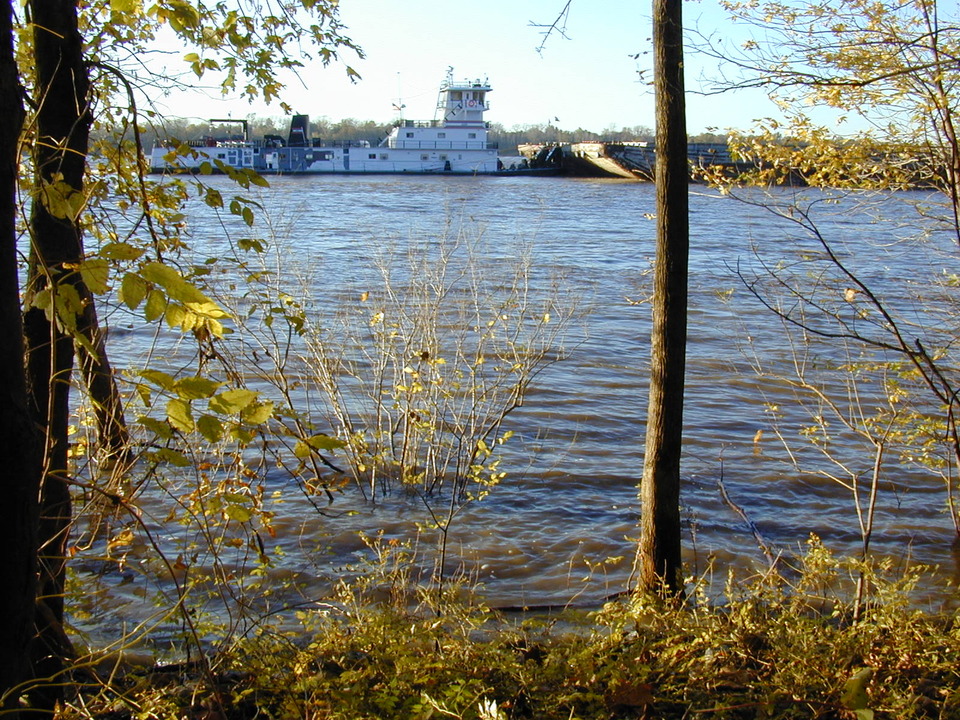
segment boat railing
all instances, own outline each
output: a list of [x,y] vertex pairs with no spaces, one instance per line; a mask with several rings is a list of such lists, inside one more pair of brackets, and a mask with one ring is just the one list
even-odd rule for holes
[[238,148],[259,147],[263,144],[259,141],[249,141],[229,139],[205,138],[201,139],[195,139],[186,141],[187,146],[193,148],[209,148],[213,147],[222,148]]
[[441,126],[441,122],[436,120],[425,121],[403,120],[397,124],[397,127],[410,128],[432,128]]
[[373,146],[369,141],[363,140],[349,140],[323,141],[321,137],[312,139],[311,147],[315,148],[320,147],[349,148],[369,148]]
[[402,139],[390,146],[396,149],[442,150],[472,150],[495,149],[499,146],[497,143],[488,143],[482,140],[472,141],[428,141],[406,140]]

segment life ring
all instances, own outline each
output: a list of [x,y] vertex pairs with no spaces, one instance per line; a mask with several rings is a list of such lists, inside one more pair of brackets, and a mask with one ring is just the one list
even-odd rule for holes
[[476,105],[476,101],[472,100],[471,100],[467,102],[468,107],[475,107]]

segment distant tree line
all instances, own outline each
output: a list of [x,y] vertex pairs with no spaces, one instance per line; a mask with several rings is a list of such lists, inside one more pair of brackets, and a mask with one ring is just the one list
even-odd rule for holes
[[[516,154],[517,146],[526,143],[567,143],[597,141],[654,141],[654,133],[648,126],[639,125],[617,129],[612,125],[599,132],[585,129],[565,130],[548,121],[543,124],[505,126],[498,123],[491,123],[489,131],[489,141],[498,144],[501,154],[508,155]],[[207,137],[242,140],[242,130],[239,123],[203,122],[180,118],[167,118],[158,126],[144,130],[145,147],[151,147],[157,137],[167,137],[185,140],[195,140]],[[326,143],[366,140],[375,146],[388,135],[394,124],[350,119],[335,121],[322,117],[317,119],[311,118],[310,135]],[[248,117],[250,138],[259,139],[269,134],[287,138],[290,118],[282,117]],[[726,133],[703,133],[689,137],[689,142],[704,142],[721,143],[727,140]]]

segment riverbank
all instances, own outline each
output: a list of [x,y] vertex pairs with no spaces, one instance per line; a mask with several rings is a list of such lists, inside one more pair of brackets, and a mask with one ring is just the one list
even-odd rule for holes
[[[116,675],[73,703],[65,718],[187,717],[208,720],[262,718],[328,718],[332,720],[458,718],[462,720],[646,718],[960,718],[960,636],[950,617],[915,607],[912,592],[923,571],[903,572],[838,560],[814,540],[800,566],[728,584],[724,602],[711,603],[708,577],[690,585],[685,601],[675,604],[639,600],[610,602],[597,612],[525,616],[492,613],[460,588],[437,598],[426,588],[410,585],[402,568],[342,585],[331,601],[302,611],[300,633],[276,633],[265,625],[208,657]],[[849,579],[863,572],[871,591],[856,621]]]

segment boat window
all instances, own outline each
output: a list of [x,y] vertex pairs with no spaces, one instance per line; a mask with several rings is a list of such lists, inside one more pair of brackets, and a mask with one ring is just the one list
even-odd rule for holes
[[407,132],[406,135],[407,138],[412,138],[414,137],[414,133],[412,132]]
[[429,155],[427,154],[422,154],[421,156],[421,160],[424,161],[430,160],[429,159]]
[[386,160],[388,159],[388,155],[387,153],[383,153],[380,155],[380,159],[382,160]]
[[448,158],[449,157],[445,154],[442,154],[438,156],[441,161],[446,161]]
[[377,158],[377,154],[375,153],[369,153],[368,155],[368,159],[375,159]]
[[482,92],[476,92],[475,94],[475,98],[479,104],[482,104],[484,100],[484,93]]
[[446,133],[444,132],[439,132],[437,137],[441,139],[446,138]]
[[462,100],[462,92],[460,91],[451,91],[450,96],[451,100],[458,101]]
[[468,136],[469,139],[476,139],[476,133],[469,133]]

